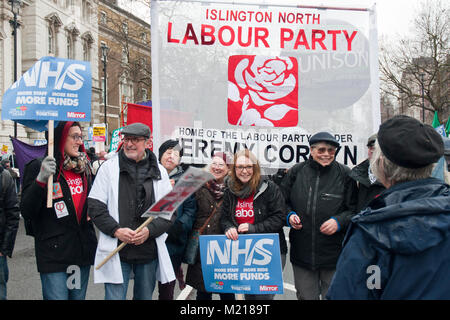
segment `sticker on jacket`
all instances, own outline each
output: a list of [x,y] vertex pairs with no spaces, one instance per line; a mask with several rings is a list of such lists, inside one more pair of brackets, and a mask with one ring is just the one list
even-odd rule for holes
[[61,218],[69,215],[67,208],[67,207],[64,201],[59,201],[54,204],[54,206],[57,218]]
[[55,182],[54,184],[53,182],[53,187],[52,198],[53,200],[58,199],[63,197],[63,195],[60,183],[59,182]]

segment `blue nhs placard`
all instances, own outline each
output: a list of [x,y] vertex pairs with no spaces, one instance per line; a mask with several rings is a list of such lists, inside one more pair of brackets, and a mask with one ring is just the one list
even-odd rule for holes
[[89,62],[50,57],[43,57],[37,62],[14,83],[5,93],[3,97],[2,110],[2,119],[19,120],[30,120],[83,121],[90,121],[91,115],[91,105],[92,83],[91,67]]
[[253,294],[283,294],[283,288],[282,271],[279,240],[279,234],[248,234],[239,236],[238,240],[234,241],[229,239],[224,235],[200,236],[200,253],[205,287],[207,291],[215,292]]

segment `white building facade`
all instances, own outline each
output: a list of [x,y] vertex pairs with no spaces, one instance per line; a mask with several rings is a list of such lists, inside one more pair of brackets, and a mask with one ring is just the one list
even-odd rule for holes
[[[102,114],[98,108],[101,101],[101,90],[99,86],[98,60],[98,20],[97,16],[98,0],[26,0],[22,2],[18,18],[20,25],[17,35],[17,68],[18,72],[17,79],[40,59],[45,56],[52,56],[77,60],[82,60],[91,62],[93,92],[92,93],[92,103],[91,122],[81,122],[83,128],[102,121]],[[14,65],[14,38],[12,34],[13,30],[11,4],[6,0],[0,0],[0,57],[0,107],[3,94],[13,83]],[[44,134],[17,124],[17,137],[26,143],[33,144],[34,140],[43,139]],[[0,124],[0,146],[4,144],[12,148],[9,137],[14,135],[14,126],[12,121],[2,120]],[[83,132],[86,137],[87,132]]]

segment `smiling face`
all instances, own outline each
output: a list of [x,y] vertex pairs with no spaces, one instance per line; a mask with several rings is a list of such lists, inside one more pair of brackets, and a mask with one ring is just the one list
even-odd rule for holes
[[216,156],[212,158],[212,160],[209,171],[213,175],[215,180],[218,182],[222,182],[224,178],[228,173],[229,170],[227,165],[223,159],[223,158]]
[[311,154],[312,158],[322,166],[324,167],[330,165],[333,161],[335,157],[336,149],[336,147],[331,145],[324,142],[320,142],[311,146]]
[[172,149],[167,149],[162,156],[160,161],[163,166],[167,171],[169,173],[173,171],[176,168],[180,162],[180,153],[178,150]]
[[253,172],[254,164],[249,158],[244,155],[240,156],[236,159],[235,167],[235,170],[236,178],[240,180],[242,184],[244,184],[250,181],[253,175]]
[[71,157],[78,157],[79,155],[79,149],[82,144],[83,144],[81,128],[77,126],[74,126],[69,129],[67,138],[64,147],[64,152],[65,154],[70,156]]
[[123,139],[123,148],[125,155],[127,158],[135,161],[138,162],[144,158],[146,146],[147,146],[147,139],[144,137],[125,135]]

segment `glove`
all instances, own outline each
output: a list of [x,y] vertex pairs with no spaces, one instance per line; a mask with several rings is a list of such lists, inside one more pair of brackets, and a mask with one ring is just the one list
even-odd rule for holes
[[56,159],[50,156],[48,156],[43,159],[41,166],[40,171],[36,179],[40,182],[43,183],[47,183],[48,179],[51,175],[55,174],[56,170]]

